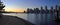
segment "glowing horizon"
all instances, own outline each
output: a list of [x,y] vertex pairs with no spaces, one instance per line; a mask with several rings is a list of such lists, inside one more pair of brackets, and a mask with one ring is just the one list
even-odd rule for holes
[[24,12],[24,10],[23,9],[19,9],[9,8],[6,9],[5,7],[5,11],[10,12]]
[[24,12],[26,10],[22,8],[15,8],[6,6],[4,9],[6,10],[4,11],[11,12]]
[[[3,4],[7,7],[4,8],[6,12],[7,11],[19,12],[23,12],[23,11],[27,9],[25,8],[40,8],[40,6],[46,6],[47,4],[48,7],[57,5],[60,5],[60,0],[2,0]],[[48,9],[49,9],[50,8],[48,8]]]

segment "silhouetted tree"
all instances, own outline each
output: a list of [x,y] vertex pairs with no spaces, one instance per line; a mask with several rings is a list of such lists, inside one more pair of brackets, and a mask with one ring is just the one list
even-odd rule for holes
[[26,13],[26,11],[23,12]]
[[1,10],[6,6],[1,3],[4,3],[0,1],[0,19],[2,16],[2,11]]

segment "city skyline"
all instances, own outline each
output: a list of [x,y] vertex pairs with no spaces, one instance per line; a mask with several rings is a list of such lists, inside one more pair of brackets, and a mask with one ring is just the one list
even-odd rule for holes
[[40,8],[42,5],[43,7],[47,5],[49,10],[50,5],[51,6],[60,5],[60,0],[2,0],[3,4],[7,7],[3,8],[7,11],[12,11],[17,12],[15,11],[20,12],[22,12],[28,8]]

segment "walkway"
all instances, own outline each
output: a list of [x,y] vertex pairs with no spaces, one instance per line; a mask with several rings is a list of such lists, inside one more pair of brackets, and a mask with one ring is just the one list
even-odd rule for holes
[[0,25],[35,25],[27,21],[22,19],[15,16],[13,16],[3,15],[1,19],[0,17]]

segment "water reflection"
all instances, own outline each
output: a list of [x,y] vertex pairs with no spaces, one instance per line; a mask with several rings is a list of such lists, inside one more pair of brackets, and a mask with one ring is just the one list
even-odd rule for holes
[[35,24],[35,15],[33,14],[27,14],[27,17],[28,21],[29,21]]
[[5,13],[5,15],[11,15],[16,16],[20,18],[22,18],[28,21],[37,25],[56,25],[56,22],[53,22],[54,18],[55,19],[56,14],[52,13],[54,14],[51,13],[49,14],[30,14],[32,13],[26,14],[27,13],[23,14],[25,13],[20,14],[22,13],[14,14],[16,13],[11,14],[13,13],[9,14]]
[[56,15],[51,13],[49,14],[27,14],[27,17],[29,21],[37,25],[56,25],[55,22],[52,21],[56,18],[54,16]]
[[40,23],[40,19],[41,21],[40,17],[41,19],[40,14],[34,14],[35,18],[35,21],[36,25],[39,25]]

